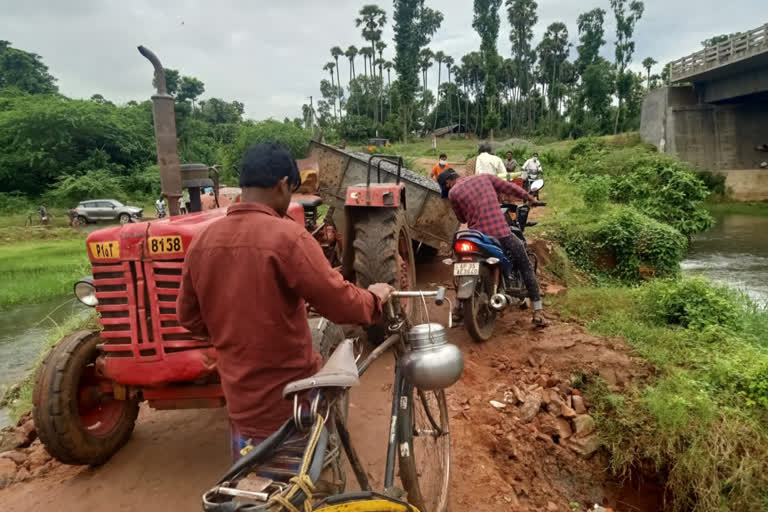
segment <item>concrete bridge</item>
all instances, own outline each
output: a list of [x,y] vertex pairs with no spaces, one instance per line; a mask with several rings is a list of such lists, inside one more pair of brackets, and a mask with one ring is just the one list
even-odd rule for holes
[[648,92],[644,101],[642,116],[641,133],[645,140],[657,146],[660,151],[672,152],[703,169],[725,174],[735,198],[745,200],[768,200],[768,167],[768,142],[768,23],[758,28],[732,37],[728,40],[670,63],[670,80],[674,85]]

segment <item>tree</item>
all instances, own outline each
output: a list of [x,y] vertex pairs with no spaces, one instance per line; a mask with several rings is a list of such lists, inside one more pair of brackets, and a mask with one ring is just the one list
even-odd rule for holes
[[564,23],[560,22],[550,24],[541,42],[537,48],[539,55],[539,61],[542,75],[541,77],[542,83],[548,86],[548,92],[550,107],[550,112],[553,116],[557,111],[559,99],[558,89],[560,72],[564,62],[566,61],[570,47],[570,43],[568,43],[568,30]]
[[445,56],[443,60],[446,66],[448,77],[448,83],[449,87],[447,89],[449,93],[447,97],[448,104],[449,110],[449,124],[453,124],[452,99],[450,93],[452,89],[450,86],[451,84],[451,74],[452,68],[455,62],[452,56]]
[[651,89],[651,68],[659,63],[654,59],[650,57],[644,59],[642,63],[643,68],[645,68],[647,73],[647,89]]
[[240,102],[236,101],[228,102],[218,98],[212,98],[200,102],[199,107],[199,111],[196,117],[210,124],[233,124],[241,121],[242,116],[244,112],[244,105]]
[[596,62],[599,55],[600,50],[605,43],[604,34],[604,22],[606,11],[600,7],[579,15],[577,20],[580,43],[577,48],[578,54],[576,61],[577,70],[580,76],[584,74],[584,72],[588,66]]
[[359,54],[363,56],[364,60],[364,73],[367,78],[368,75],[368,63],[373,61],[373,49],[366,47],[360,49]]
[[[530,69],[532,69],[536,59],[535,54],[532,50],[533,29],[538,21],[537,10],[538,6],[535,0],[506,0],[509,21],[511,26],[510,37],[516,70],[518,74],[517,81],[520,93],[527,101],[532,82]],[[529,125],[532,124],[532,110],[529,109],[528,116]]]
[[731,38],[741,35],[741,32],[738,32],[730,34],[722,34],[705,40],[701,42],[702,46],[706,48],[717,46],[719,44],[727,41]]
[[394,35],[396,55],[395,60],[395,68],[398,74],[398,90],[400,98],[401,118],[403,125],[403,142],[407,141],[416,93],[418,89],[418,71],[420,67],[419,56],[421,49],[427,46],[431,40],[432,35],[438,30],[443,20],[443,15],[438,11],[425,6],[425,0],[394,0]]
[[[169,95],[174,95],[178,92],[179,88],[180,80],[180,75],[179,71],[174,69],[164,68],[164,70],[166,81],[166,89]],[[157,88],[157,84],[153,74],[153,87]]]
[[610,0],[610,4],[614,12],[616,23],[615,63],[617,70],[617,90],[618,106],[615,125],[614,134],[618,133],[619,121],[621,113],[622,103],[630,91],[627,87],[631,84],[631,80],[627,80],[624,75],[627,67],[631,62],[636,45],[632,39],[636,24],[641,18],[644,12],[644,3],[639,0],[631,0],[628,5],[626,0]]
[[330,85],[332,90],[331,95],[333,103],[334,116],[338,122],[338,114],[336,110],[336,101],[338,97],[338,94],[336,90],[334,73],[335,65],[333,62],[328,62],[322,69],[330,73],[331,80]]
[[422,98],[422,102],[425,118],[425,129],[426,129],[427,101],[428,79],[428,70],[433,64],[434,54],[428,47],[421,50],[419,55],[420,59],[419,64],[422,71],[423,91]]
[[340,73],[339,57],[344,56],[344,52],[339,46],[335,46],[330,49],[330,52],[335,61],[335,64],[337,76],[337,83],[339,87],[341,87],[340,78],[339,71]]
[[194,111],[195,101],[196,103],[197,98],[203,94],[205,90],[204,83],[198,79],[193,77],[184,76],[180,79],[177,100],[182,101],[190,100]]
[[48,73],[48,67],[42,62],[42,58],[36,54],[13,48],[8,41],[0,40],[0,88],[9,88],[13,87],[30,94],[49,94],[59,92],[55,84],[56,79]]
[[375,60],[376,48],[376,42],[381,39],[382,29],[387,20],[386,12],[377,5],[373,4],[367,4],[362,7],[359,12],[359,17],[355,19],[356,27],[362,27],[362,35],[365,40],[370,42],[371,46],[371,52],[370,56],[371,64],[371,74],[375,77],[375,70],[373,66],[373,61]]
[[586,68],[582,77],[583,94],[591,123],[594,132],[604,133],[610,130],[611,120],[609,110],[611,103],[611,95],[615,90],[615,69],[610,63],[601,57],[597,57],[595,61]]
[[[438,66],[437,102],[437,106],[439,107],[440,101],[440,97],[441,75],[442,65],[446,59],[446,55],[441,51],[437,51],[434,55],[434,59]],[[435,130],[437,126],[437,111],[434,116],[433,126],[433,130]]]
[[358,54],[358,50],[356,46],[350,45],[346,51],[345,56],[349,59],[350,71],[350,81],[355,78],[355,68],[354,63],[355,59]]
[[499,127],[499,116],[495,106],[498,101],[498,92],[497,81],[500,64],[497,49],[497,43],[500,20],[498,12],[503,0],[474,0],[474,14],[472,27],[479,33],[481,40],[481,45],[480,49],[484,63],[486,80],[484,90],[488,106],[486,124],[490,131],[490,140],[494,139],[494,130]]

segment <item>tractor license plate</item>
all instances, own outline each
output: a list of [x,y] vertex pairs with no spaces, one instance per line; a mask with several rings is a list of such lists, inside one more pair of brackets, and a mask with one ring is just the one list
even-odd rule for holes
[[118,241],[108,241],[106,242],[93,242],[89,243],[91,254],[94,259],[118,259],[120,256],[120,247]]
[[179,253],[183,252],[182,236],[162,236],[160,237],[149,237],[149,250],[150,254],[166,254]]
[[475,276],[479,275],[480,271],[480,266],[479,262],[474,262],[472,263],[458,263],[454,264],[454,276]]

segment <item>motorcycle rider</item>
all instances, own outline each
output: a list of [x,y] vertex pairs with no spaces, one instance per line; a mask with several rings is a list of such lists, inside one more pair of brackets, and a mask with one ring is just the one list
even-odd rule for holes
[[442,198],[448,199],[459,221],[463,224],[467,224],[469,229],[477,230],[488,236],[497,238],[508,257],[520,272],[534,309],[532,321],[536,327],[545,327],[548,323],[543,314],[543,307],[538,284],[534,271],[522,241],[513,235],[502,213],[498,198],[499,194],[512,195],[530,202],[534,200],[532,196],[515,184],[507,182],[493,175],[478,175],[461,178],[453,169],[447,169],[438,178]]
[[157,218],[161,218],[165,217],[166,213],[166,209],[165,204],[164,197],[160,197],[162,198],[156,200],[155,207],[156,205],[156,210]]
[[239,179],[242,190],[242,202],[229,207],[226,216],[211,224],[194,239],[186,254],[177,306],[180,323],[193,333],[208,336],[216,350],[218,368],[232,428],[232,456],[236,461],[249,441],[254,447],[279,428],[292,414],[292,403],[283,399],[282,391],[287,383],[314,375],[323,365],[320,354],[313,349],[306,304],[310,302],[318,312],[330,321],[341,324],[371,325],[377,322],[393,288],[387,284],[376,283],[364,290],[348,282],[329,264],[320,245],[303,226],[285,218],[292,194],[300,185],[300,175],[295,161],[285,149],[275,144],[266,143],[251,147],[243,157]]
[[525,162],[523,166],[523,171],[524,187],[526,191],[530,191],[530,184],[534,181],[538,179],[543,172],[541,164],[539,160],[539,154],[535,152],[532,157]]

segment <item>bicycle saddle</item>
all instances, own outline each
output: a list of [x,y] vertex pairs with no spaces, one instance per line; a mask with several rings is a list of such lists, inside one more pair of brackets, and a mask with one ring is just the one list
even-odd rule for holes
[[337,347],[319,372],[310,377],[292,382],[286,385],[283,390],[283,397],[286,398],[303,391],[324,388],[347,388],[359,385],[359,380],[353,347],[353,340],[345,339]]

